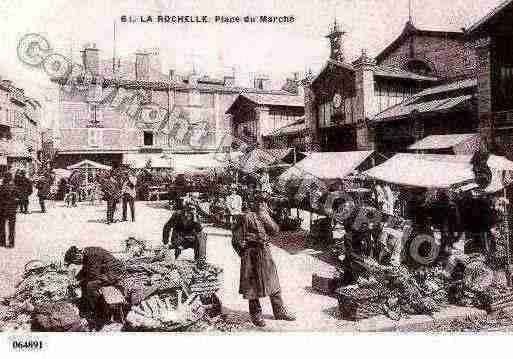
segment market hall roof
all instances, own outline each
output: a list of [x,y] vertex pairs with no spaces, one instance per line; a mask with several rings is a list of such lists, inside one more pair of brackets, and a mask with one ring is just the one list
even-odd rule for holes
[[418,93],[410,97],[398,104],[388,108],[374,116],[370,121],[375,123],[393,120],[407,117],[414,113],[424,113],[444,111],[447,112],[458,109],[469,104],[474,96],[477,86],[477,80],[473,79],[468,79],[451,82],[450,83],[429,88]]
[[255,105],[277,106],[284,107],[293,107],[304,108],[304,97],[302,96],[288,94],[280,94],[258,93],[241,93],[235,100],[225,113],[231,114],[244,102],[249,102]]
[[437,81],[436,77],[420,75],[400,68],[394,66],[384,65],[377,65],[374,69],[374,75],[378,77],[395,78],[408,80],[423,81]]
[[495,23],[499,21],[501,16],[505,14],[508,8],[510,9],[509,15],[511,16],[511,8],[513,8],[513,0],[506,0],[493,9],[487,14],[472,25],[467,29],[467,33],[471,35],[477,33],[484,31]]
[[[422,81],[426,81],[433,82],[439,80],[435,77],[431,76],[420,75],[416,73],[409,71],[403,69],[395,66],[382,64],[380,65],[372,65],[374,76],[376,77],[398,79],[403,80]],[[335,67],[345,71],[347,74],[354,75],[355,69],[354,64],[344,63],[335,60],[329,59],[326,64],[319,73],[313,80],[313,84],[318,83],[323,76],[327,71],[333,67]]]
[[302,117],[302,118],[295,122],[282,127],[275,130],[271,132],[268,136],[281,136],[294,134],[302,132],[308,129],[308,126],[306,125],[304,117]]
[[389,54],[399,47],[409,38],[416,35],[421,36],[425,36],[445,38],[450,38],[463,39],[465,34],[461,31],[450,31],[428,30],[424,30],[416,28],[412,23],[408,21],[405,25],[402,32],[398,37],[376,56],[376,60],[378,63],[385,59]]

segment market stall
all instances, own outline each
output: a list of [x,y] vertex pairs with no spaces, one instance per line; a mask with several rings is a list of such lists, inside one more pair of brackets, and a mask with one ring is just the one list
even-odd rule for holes
[[[499,260],[483,246],[466,246],[477,238],[482,241],[490,241],[490,226],[476,230],[466,229],[456,234],[457,228],[451,227],[453,217],[444,212],[438,204],[444,201],[448,205],[445,209],[451,209],[451,199],[440,195],[464,188],[477,188],[476,196],[468,199],[478,201],[479,206],[472,205],[465,210],[471,210],[471,221],[479,222],[491,213],[490,202],[481,199],[493,183],[493,177],[483,182],[480,166],[484,167],[483,163],[493,171],[504,173],[513,170],[513,163],[502,157],[490,155],[480,156],[487,160],[482,163],[476,162],[476,156],[453,156],[398,154],[382,164],[365,172],[375,186],[395,185],[394,190],[402,192],[394,197],[413,206],[408,213],[414,216],[403,218],[397,212],[381,217],[381,231],[371,236],[362,235],[368,230],[361,231],[360,226],[349,227],[349,235],[345,240],[346,250],[342,257],[341,276],[339,282],[344,284],[335,291],[339,301],[341,314],[344,318],[356,320],[383,314],[395,320],[413,314],[431,314],[449,305],[472,306],[490,311],[513,307],[510,285],[510,255],[508,225],[498,230],[501,243],[505,248],[505,261]],[[431,205],[433,209],[429,214],[441,235],[424,232],[432,226],[417,226],[415,220],[424,220],[428,212],[422,212],[420,206],[428,202],[428,190],[437,190],[440,194]],[[437,217],[445,216],[440,223],[433,219]],[[411,191],[414,196],[409,198],[405,191]]]
[[[296,208],[298,213],[299,209],[307,210],[310,214],[310,224],[309,228],[313,230],[312,237],[319,237],[331,232],[331,219],[326,217],[324,204],[330,192],[341,190],[342,180],[353,174],[355,171],[369,168],[373,162],[374,151],[356,151],[352,152],[336,152],[310,153],[303,159],[280,175],[275,185],[276,191],[288,199],[284,204],[290,208]],[[318,218],[316,222],[312,220],[312,212],[324,218]]]
[[[182,260],[175,261],[165,248],[148,248],[144,242],[129,238],[124,251],[114,254],[124,261],[128,276],[133,283],[142,283],[144,290],[144,299],[140,305],[133,306],[125,313],[120,305],[125,301],[113,287],[105,287],[100,290],[102,297],[102,306],[112,318],[110,324],[104,327],[102,331],[184,331],[199,322],[205,321],[205,325],[211,325],[211,318],[219,316],[221,303],[215,294],[221,286],[222,276],[222,268],[210,264],[199,270],[192,261]],[[27,332],[32,330],[43,331],[91,331],[95,324],[85,318],[80,309],[80,286],[75,278],[76,270],[57,262],[46,262],[35,260],[28,263],[22,276],[14,292],[0,301],[0,331],[15,330]]]

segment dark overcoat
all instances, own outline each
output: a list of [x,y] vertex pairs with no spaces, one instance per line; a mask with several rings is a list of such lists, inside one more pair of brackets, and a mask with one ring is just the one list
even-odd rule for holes
[[246,299],[257,299],[275,294],[280,291],[280,285],[276,267],[271,254],[268,235],[274,235],[279,230],[276,224],[267,215],[259,215],[253,212],[248,211],[243,214],[233,228],[233,232],[232,243],[234,248],[239,255],[241,260],[240,275],[240,287],[239,292]]

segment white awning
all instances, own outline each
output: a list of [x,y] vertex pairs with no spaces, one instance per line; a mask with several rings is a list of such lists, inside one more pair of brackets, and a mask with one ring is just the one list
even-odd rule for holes
[[53,174],[54,173],[56,177],[61,178],[66,178],[70,176],[72,172],[73,171],[71,171],[67,169],[60,168],[57,168],[52,170]]
[[[474,175],[472,171],[472,166],[470,162],[472,157],[467,155],[433,155],[411,154],[399,153],[380,165],[366,171],[364,175],[386,182],[409,186],[423,187],[428,188],[445,188],[452,187],[459,184],[466,184],[474,179]],[[490,185],[484,190],[487,192],[496,192],[502,189],[501,171],[507,170],[508,171],[513,170],[513,162],[506,159],[500,156],[491,155],[487,163],[492,171],[492,180]]]
[[207,169],[223,167],[227,164],[224,161],[220,160],[212,152],[207,154],[127,154],[123,155],[123,163],[129,165],[134,168],[144,168],[149,164],[151,168],[172,168],[176,171],[179,171],[191,169]]
[[439,135],[434,135],[428,136],[410,146],[409,149],[414,150],[430,150],[449,149],[453,149],[456,154],[470,154],[479,149],[480,139],[480,134],[471,133],[469,134],[461,134]]
[[409,154],[405,154],[401,153],[394,156],[385,162],[365,172],[367,176],[386,182],[409,186],[432,188],[446,188],[470,180],[474,177],[469,163],[464,162],[434,161],[426,159],[421,155]]
[[373,151],[354,151],[350,152],[313,152],[308,154],[306,158],[298,162],[297,164],[286,171],[280,177],[280,181],[285,181],[289,178],[294,177],[300,177],[311,176],[320,179],[334,179],[343,178],[347,176],[357,168],[368,158],[372,155]]
[[93,168],[105,170],[111,170],[112,168],[111,166],[105,165],[94,161],[88,160],[84,160],[72,165],[71,165],[66,168],[69,170],[79,169],[82,168]]

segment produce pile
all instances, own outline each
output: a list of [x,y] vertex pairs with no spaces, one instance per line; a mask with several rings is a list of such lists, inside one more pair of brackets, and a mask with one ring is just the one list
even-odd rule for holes
[[[124,330],[158,330],[165,331],[182,330],[206,317],[208,306],[204,306],[205,299],[214,295],[221,285],[222,268],[209,264],[199,269],[193,261],[183,260],[175,261],[172,253],[164,248],[149,249],[140,243],[128,243],[125,252],[114,254],[125,262],[128,275],[130,279],[143,285],[145,299],[140,305],[132,307],[126,316]],[[0,301],[0,331],[23,331],[38,330],[67,331],[88,330],[88,322],[79,316],[78,299],[81,295],[79,285],[75,278],[76,272],[60,263],[44,263],[40,261],[31,261],[26,265],[22,280],[17,285],[13,294]],[[122,330],[120,325],[117,329]]]
[[485,264],[485,258],[478,255],[460,255],[449,258],[448,262],[452,261],[460,265],[448,271],[447,263],[429,267],[421,267],[414,269],[409,269],[403,266],[396,267],[379,265],[374,259],[367,258],[358,263],[366,270],[367,276],[359,278],[356,284],[340,288],[336,290],[338,296],[340,313],[344,319],[357,320],[379,315],[385,315],[392,319],[397,320],[416,314],[425,314],[430,315],[451,304],[463,306],[473,306],[490,312],[506,308],[513,308],[513,295],[502,280]]
[[61,263],[45,263],[35,260],[27,263],[24,271],[22,280],[16,285],[14,293],[8,297],[2,299],[0,307],[0,331],[29,331],[31,327],[31,322],[32,316],[43,308],[56,303],[70,301],[76,298],[80,295],[80,290],[74,278],[75,273],[67,268]]

